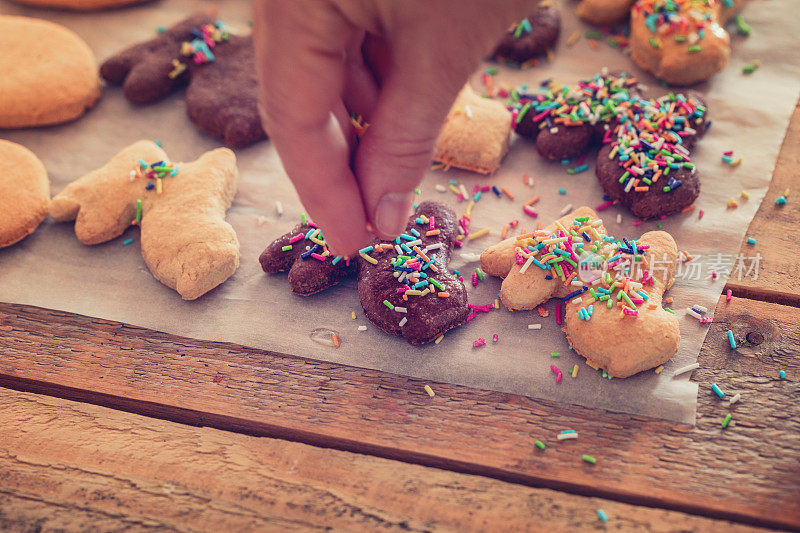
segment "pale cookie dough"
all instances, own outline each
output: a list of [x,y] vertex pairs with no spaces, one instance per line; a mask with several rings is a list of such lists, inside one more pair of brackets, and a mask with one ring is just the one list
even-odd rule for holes
[[508,151],[511,128],[511,116],[509,111],[499,102],[483,98],[472,90],[469,86],[465,86],[459,94],[447,117],[436,144],[433,160],[441,163],[447,167],[455,167],[488,175],[498,169],[503,158]]
[[18,3],[37,6],[71,10],[78,11],[88,11],[119,7],[133,4],[146,2],[152,0],[13,0]]
[[626,377],[666,362],[677,352],[680,336],[677,317],[661,308],[662,294],[672,282],[677,262],[677,248],[671,235],[660,231],[646,233],[638,240],[617,239],[608,235],[596,213],[588,207],[581,207],[546,228],[508,239],[485,250],[481,256],[481,265],[486,273],[504,278],[499,297],[511,310],[530,310],[552,298],[561,298],[566,310],[563,328],[573,349],[595,367],[604,368],[612,377]]
[[239,244],[235,231],[224,219],[236,192],[239,178],[235,155],[228,148],[219,148],[206,153],[192,163],[169,163],[166,153],[152,141],[138,141],[115,155],[105,166],[78,179],[53,198],[49,214],[57,221],[75,220],[76,237],[85,244],[98,244],[117,237],[140,217],[142,254],[149,269],[158,280],[177,291],[186,300],[194,300],[225,281],[239,266]]
[[32,233],[47,215],[50,198],[49,181],[45,167],[33,153],[23,146],[0,139],[0,248],[12,245]]
[[730,55],[730,37],[723,27],[729,17],[733,16],[745,2],[740,0],[726,7],[720,0],[638,0],[631,11],[631,37],[630,42],[632,57],[637,64],[670,84],[687,85],[707,80],[725,68]]
[[32,18],[0,15],[0,104],[0,128],[16,128],[47,125],[70,121],[80,116],[96,102],[100,95],[100,87],[94,55],[85,42],[69,29],[51,22]]
[[579,17],[593,24],[602,25],[610,25],[626,21],[627,20],[635,0],[581,0],[576,7],[576,12]]

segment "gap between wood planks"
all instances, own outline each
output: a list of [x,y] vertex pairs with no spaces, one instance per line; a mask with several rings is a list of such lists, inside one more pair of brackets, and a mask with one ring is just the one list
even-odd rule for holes
[[800,307],[800,295],[798,295],[760,288],[746,286],[742,285],[731,284],[726,286],[722,293],[724,296],[728,289],[732,290],[733,296],[740,298],[745,299],[794,307]]
[[699,505],[687,503],[671,505],[660,499],[641,495],[635,497],[596,487],[590,488],[584,485],[565,483],[550,479],[539,479],[470,462],[466,462],[423,454],[411,454],[402,450],[341,439],[329,438],[323,435],[284,428],[267,424],[261,430],[254,430],[252,422],[222,415],[206,413],[168,405],[132,400],[125,398],[25,379],[10,380],[8,376],[0,376],[0,387],[91,404],[158,419],[196,427],[207,427],[255,437],[278,438],[322,448],[361,454],[463,474],[478,475],[497,480],[531,487],[552,489],[579,496],[602,498],[643,507],[676,511],[703,517],[725,520],[756,526],[782,529],[788,527],[785,523],[765,517],[756,519],[750,515],[733,512],[718,512]]
[[686,499],[669,500],[640,493],[625,493],[618,490],[598,488],[595,484],[589,485],[554,479],[524,472],[515,472],[496,466],[488,466],[472,460],[461,460],[429,453],[417,453],[406,448],[395,448],[377,443],[365,443],[352,439],[236,417],[210,413],[191,409],[93,391],[3,374],[0,378],[0,386],[98,405],[160,419],[196,426],[205,426],[255,436],[266,436],[304,443],[324,448],[330,448],[369,455],[463,473],[474,474],[528,486],[545,487],[584,496],[595,496],[636,505],[680,511],[702,516],[726,519],[754,525],[768,525],[781,528],[792,527],[793,522],[787,522],[779,516],[760,516],[723,508],[711,509]]

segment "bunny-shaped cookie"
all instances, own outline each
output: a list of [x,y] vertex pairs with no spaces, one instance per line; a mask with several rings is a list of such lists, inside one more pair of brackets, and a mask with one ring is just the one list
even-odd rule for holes
[[57,221],[75,220],[76,237],[85,244],[98,244],[120,236],[132,223],[141,226],[141,251],[147,266],[158,280],[179,292],[184,300],[194,300],[223,282],[233,274],[239,265],[239,244],[235,231],[224,219],[236,192],[239,178],[235,155],[228,148],[219,148],[206,153],[194,162],[170,164],[165,152],[153,142],[142,140],[129,146],[118,153],[104,166],[72,182],[53,198],[49,214]]

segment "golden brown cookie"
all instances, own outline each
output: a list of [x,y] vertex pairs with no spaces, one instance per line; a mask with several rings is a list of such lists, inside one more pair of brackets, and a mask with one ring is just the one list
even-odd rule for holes
[[576,12],[579,17],[593,24],[602,25],[610,25],[626,21],[627,20],[632,6],[636,0],[581,0],[576,7]]
[[0,139],[0,248],[14,244],[33,232],[47,215],[50,198],[48,175],[43,164],[33,153],[23,146]]
[[638,0],[631,11],[631,37],[630,42],[632,57],[637,64],[670,84],[687,85],[707,80],[725,67],[730,55],[730,37],[723,27],[728,17],[733,16],[745,1],[732,2],[729,7],[719,0]]
[[[531,261],[527,266],[518,251],[530,237],[550,235],[562,228],[569,228],[573,220],[582,217],[588,217],[593,221],[598,219],[596,213],[589,207],[579,207],[579,208],[540,231],[509,238],[484,250],[481,255],[481,267],[487,274],[504,278],[500,293],[500,299],[506,307],[515,310],[531,310],[553,297],[562,297],[572,291],[566,277],[553,276],[549,269],[538,267]],[[540,263],[548,263],[536,260]]]
[[[662,306],[663,294],[674,278],[678,254],[675,242],[671,235],[660,230],[644,233],[634,244],[649,264],[636,270],[634,274],[615,277],[613,286],[602,282],[592,288],[599,297],[610,296],[606,301],[600,300],[585,291],[578,302],[578,296],[565,302],[566,309],[563,329],[571,346],[590,363],[605,370],[613,377],[624,378],[658,366],[670,360],[677,351],[680,343],[679,321],[676,315],[665,310]],[[617,301],[617,295],[622,291],[626,292],[629,301]],[[597,287],[611,289],[610,294],[603,296]],[[651,274],[643,281],[642,275],[645,271]],[[586,319],[586,314],[591,307],[591,315]],[[612,306],[605,305],[612,300]]]
[[100,87],[95,58],[88,45],[69,29],[51,22],[32,18],[0,15],[0,73],[0,128],[16,128],[54,124],[76,119],[96,102],[100,95]]
[[222,283],[234,273],[239,264],[239,244],[235,231],[224,219],[236,192],[239,178],[235,155],[229,149],[219,148],[206,153],[192,163],[170,163],[165,152],[152,141],[138,141],[117,154],[104,166],[73,182],[52,199],[50,214],[57,221],[76,220],[75,231],[79,240],[85,244],[98,244],[117,237],[131,225],[140,224],[142,254],[149,269],[158,280],[179,292],[184,300],[193,300]]
[[37,6],[71,10],[78,11],[88,11],[125,6],[131,4],[147,2],[152,0],[13,0],[18,3]]
[[465,86],[459,94],[447,117],[436,144],[433,160],[441,163],[448,167],[455,167],[484,174],[492,173],[497,169],[508,150],[511,127],[511,115],[501,103],[487,98],[483,98],[472,90],[469,86]]
[[562,299],[557,307],[561,324],[561,306],[565,308],[563,327],[572,348],[591,364],[604,369],[613,377],[626,377],[666,362],[677,352],[680,336],[677,317],[661,307],[662,295],[673,279],[677,263],[677,248],[672,237],[663,231],[648,232],[636,240],[618,239],[608,235],[596,213],[588,207],[582,207],[541,230],[511,238],[486,249],[481,256],[481,266],[488,274],[504,277],[499,298],[512,310],[530,310],[552,298]]

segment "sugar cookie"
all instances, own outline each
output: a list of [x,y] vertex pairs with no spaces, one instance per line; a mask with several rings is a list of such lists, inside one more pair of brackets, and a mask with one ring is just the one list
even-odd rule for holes
[[552,298],[560,298],[565,307],[564,330],[573,349],[585,357],[589,363],[604,369],[613,377],[626,377],[666,362],[676,353],[680,340],[677,316],[661,307],[662,295],[673,279],[677,263],[677,248],[671,236],[663,231],[648,232],[636,240],[618,239],[608,235],[596,213],[588,207],[582,207],[541,230],[510,238],[484,250],[481,256],[482,269],[491,275],[503,277],[499,298],[512,310],[530,310]]
[[459,94],[448,115],[436,143],[433,160],[441,163],[447,167],[455,167],[488,175],[498,169],[503,158],[508,151],[511,126],[511,116],[501,103],[478,95],[469,86],[465,86]]
[[48,21],[25,17],[0,15],[0,89],[0,128],[17,128],[48,125],[70,121],[80,116],[95,104],[100,95],[100,87],[94,55],[85,42],[69,29]]
[[631,37],[630,42],[632,58],[640,66],[668,83],[678,85],[688,85],[709,79],[725,67],[730,55],[730,37],[723,27],[728,17],[733,15],[744,2],[732,3],[730,8],[724,9],[724,2],[716,0],[638,0],[631,11]]
[[152,141],[138,141],[119,152],[105,165],[71,183],[52,200],[50,214],[57,221],[75,221],[75,234],[83,244],[98,244],[119,236],[129,226],[138,224],[141,228],[141,251],[147,266],[158,280],[177,291],[186,301],[195,299],[222,283],[234,273],[239,264],[239,244],[235,231],[224,219],[236,192],[239,177],[235,155],[227,148],[219,148],[206,153],[192,163],[170,163],[165,152]]
[[0,139],[0,248],[12,245],[33,232],[47,215],[50,199],[48,174],[41,161],[24,146]]

